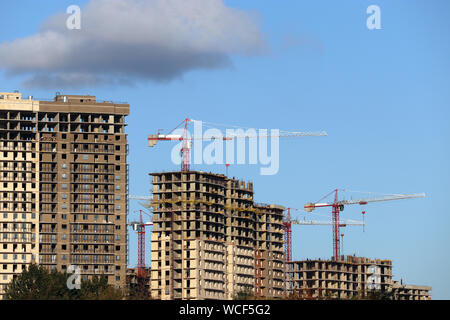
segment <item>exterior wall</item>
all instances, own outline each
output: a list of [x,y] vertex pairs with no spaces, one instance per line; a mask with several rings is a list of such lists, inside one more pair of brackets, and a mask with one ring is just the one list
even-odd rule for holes
[[329,260],[316,260],[296,261],[292,262],[293,276],[293,287],[296,292],[301,292],[314,298],[321,297],[327,294],[333,297],[342,298],[347,298],[369,290],[375,288],[386,292],[392,288],[392,262],[389,260],[372,260],[367,258],[363,258],[348,256],[346,260],[337,261]]
[[255,206],[260,213],[257,217],[256,230],[256,242],[255,257],[258,258],[260,268],[255,271],[256,282],[255,285],[255,291],[257,296],[266,297],[280,297],[284,295],[285,291],[285,266],[283,244],[283,217],[284,207],[273,205],[265,205],[259,204]]
[[5,283],[10,281],[13,274],[20,272],[32,260],[51,269],[67,270],[69,265],[79,265],[84,278],[98,274],[106,274],[111,284],[125,289],[127,257],[127,235],[126,224],[128,181],[127,154],[127,140],[125,132],[125,117],[129,111],[128,104],[98,103],[93,96],[57,96],[54,101],[22,100],[20,93],[0,93],[0,147],[6,148],[0,156],[0,176],[4,178],[0,187],[0,193],[4,198],[0,206],[4,210],[0,215],[1,227],[14,228],[14,222],[21,223],[19,216],[15,221],[13,211],[20,216],[22,207],[25,215],[25,230],[30,239],[26,241],[24,249],[14,248],[15,244],[3,239],[5,231],[0,237],[2,251],[1,259],[23,250],[26,257],[24,261],[13,263],[0,260],[1,280],[6,277]]
[[394,295],[394,299],[399,300],[431,300],[430,292],[432,288],[428,286],[419,286],[415,285],[399,284],[398,281],[394,281],[393,287]]
[[[154,214],[152,240],[152,275],[151,290],[153,298],[162,299],[232,299],[240,290],[248,289],[255,293],[256,263],[259,259],[255,259],[255,252],[258,247],[257,234],[257,216],[267,214],[253,203],[253,184],[227,178],[223,175],[192,171],[187,173],[183,172],[153,173],[153,203]],[[282,217],[282,207],[269,210],[276,211],[278,226],[274,232],[277,236],[270,234],[260,241],[266,245],[263,249],[265,254],[264,265],[266,283],[265,287],[283,287],[279,282],[280,274],[273,275],[273,271],[283,270],[284,262],[282,247],[282,223],[278,216]],[[270,290],[274,295],[280,293],[278,289]]]

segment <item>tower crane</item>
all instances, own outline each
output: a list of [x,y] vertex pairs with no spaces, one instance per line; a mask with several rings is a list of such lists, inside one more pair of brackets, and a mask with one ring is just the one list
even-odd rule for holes
[[[299,209],[291,208],[287,208],[287,212],[286,216],[283,221],[284,229],[284,246],[285,258],[287,262],[292,261],[292,224],[299,225],[333,225],[334,221],[327,221],[305,220],[291,219],[291,209],[296,211],[300,211]],[[350,220],[339,221],[339,227],[354,226],[364,226],[365,224],[364,222],[348,219]]]
[[[190,152],[193,139],[194,140],[210,140],[219,139],[224,141],[242,138],[274,137],[291,137],[314,136],[327,136],[327,132],[296,132],[280,131],[278,135],[268,133],[256,135],[241,134],[231,134],[223,136],[211,137],[201,137],[197,136],[189,137],[188,128],[188,124],[192,123],[209,124],[206,122],[187,118],[167,134],[162,134],[159,130],[157,134],[152,134],[148,136],[148,147],[154,147],[158,141],[181,141],[182,145],[180,154],[181,156],[181,171],[186,172],[190,170]],[[173,134],[173,131],[182,127],[184,132],[181,134]],[[216,125],[218,124],[208,123],[212,125]],[[237,128],[235,125],[231,127]]]
[[152,226],[153,222],[152,221],[144,223],[143,218],[143,213],[147,214],[150,218],[152,220],[151,216],[143,211],[139,209],[140,215],[139,221],[133,221],[128,223],[132,228],[133,230],[137,232],[138,236],[138,253],[137,276],[139,278],[145,278],[145,227]]
[[[284,228],[284,246],[285,258],[286,262],[292,261],[292,225],[333,225],[333,221],[327,221],[305,220],[291,219],[291,209],[295,211],[300,211],[299,209],[291,208],[287,208],[287,212],[283,222]],[[354,226],[364,226],[366,223],[354,220],[346,220],[344,221],[339,221],[339,227]],[[292,285],[292,280],[293,276],[292,269],[292,265],[288,266],[287,274],[290,276],[291,280],[289,283]]]
[[[341,225],[339,220],[340,212],[344,210],[344,206],[354,204],[365,205],[372,202],[378,202],[395,200],[425,197],[425,193],[411,194],[396,194],[370,198],[365,198],[353,200],[338,200],[338,191],[347,191],[345,190],[336,189],[331,192],[315,203],[306,203],[304,207],[306,212],[311,212],[317,208],[324,207],[332,207],[332,216],[333,224],[332,222],[333,236],[333,258],[337,261],[340,257],[340,229]],[[321,201],[326,198],[334,193],[334,202],[329,202],[321,203]]]

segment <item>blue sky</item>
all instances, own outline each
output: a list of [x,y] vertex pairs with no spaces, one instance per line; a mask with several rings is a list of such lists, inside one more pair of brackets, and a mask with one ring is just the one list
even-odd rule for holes
[[[128,130],[130,147],[130,194],[147,195],[150,189],[149,172],[179,168],[170,162],[171,143],[162,143],[152,149],[147,147],[146,136],[160,129],[171,129],[186,117],[247,127],[310,131],[327,130],[329,137],[280,139],[280,171],[274,176],[260,176],[258,166],[230,166],[230,175],[254,182],[256,201],[281,204],[287,207],[302,208],[305,202],[316,201],[335,188],[386,193],[407,193],[426,192],[426,198],[377,203],[366,206],[366,228],[348,227],[344,230],[344,253],[375,258],[393,259],[394,277],[407,283],[433,286],[433,299],[450,299],[450,256],[448,252],[450,219],[446,203],[450,186],[449,160],[450,116],[450,2],[401,0],[297,1],[225,1],[227,6],[251,12],[257,15],[267,47],[267,51],[253,55],[231,55],[232,66],[210,70],[191,70],[172,80],[163,82],[139,81],[131,86],[103,86],[68,90],[53,89],[23,88],[24,76],[12,77],[0,73],[0,91],[11,91],[15,89],[38,98],[52,98],[56,91],[78,94],[94,94],[100,99],[126,101],[131,105]],[[41,1],[21,0],[2,4],[3,12],[0,31],[0,43],[33,35],[47,17],[66,10],[70,4],[84,5],[87,1]],[[332,255],[331,226],[293,226],[293,259],[314,258],[328,258]],[[375,3],[381,7],[381,30],[367,30],[366,25],[366,7]],[[348,206],[342,214],[343,218],[361,220],[361,206]],[[130,232],[130,265],[136,265],[136,236]],[[195,168],[224,173],[224,166],[199,166]],[[319,220],[326,220],[332,216],[328,209],[321,209],[318,213],[327,216],[312,217]],[[137,217],[133,212],[140,206],[132,202],[130,221]],[[303,40],[286,43],[286,39]]]

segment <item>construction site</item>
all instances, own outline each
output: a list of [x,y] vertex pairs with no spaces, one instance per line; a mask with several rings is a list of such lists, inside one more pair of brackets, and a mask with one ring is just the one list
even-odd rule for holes
[[[394,299],[429,299],[430,287],[408,285],[392,280],[392,261],[342,256],[340,228],[349,225],[364,225],[365,222],[342,220],[340,215],[345,206],[424,197],[424,194],[397,194],[340,201],[338,188],[318,201],[308,203],[301,209],[256,202],[253,183],[222,174],[192,170],[190,164],[191,141],[204,138],[188,136],[188,125],[194,121],[186,118],[180,125],[182,134],[151,134],[148,138],[148,147],[154,147],[158,141],[175,141],[181,144],[181,167],[179,171],[149,173],[152,185],[148,196],[129,195],[128,147],[125,118],[129,113],[129,104],[97,100],[95,96],[56,95],[53,100],[45,101],[25,98],[18,92],[0,94],[0,165],[1,171],[0,246],[0,297],[8,284],[32,263],[37,263],[50,270],[66,271],[77,265],[84,280],[103,274],[115,288],[127,291],[137,287],[153,299],[172,300],[229,300],[245,294],[257,298],[283,298],[299,294],[307,298],[331,297],[343,299],[374,290],[391,293]],[[296,261],[293,257],[292,225],[331,225],[333,255],[331,260],[310,260]],[[323,207],[331,208],[332,221],[304,221],[290,215],[295,211],[310,212]],[[129,268],[129,233],[132,229],[138,236],[138,259],[136,268]],[[129,200],[145,200],[144,209],[140,211],[139,221],[130,221]],[[326,133],[291,132],[276,133],[276,138],[326,136]],[[253,138],[247,133],[208,138],[229,141],[241,138]],[[150,264],[146,263],[146,233],[150,234]]]
[[[135,280],[145,279],[152,298],[166,300],[202,300],[206,299],[225,300],[233,299],[243,292],[249,293],[257,299],[295,297],[306,299],[319,299],[324,298],[347,299],[376,291],[389,294],[391,299],[429,300],[431,287],[423,286],[400,285],[392,277],[392,261],[341,255],[341,227],[355,225],[364,226],[364,222],[340,219],[340,213],[347,205],[425,197],[425,194],[389,195],[351,200],[339,200],[337,189],[315,203],[306,203],[303,210],[309,212],[322,207],[331,207],[333,221],[306,221],[292,218],[290,213],[299,209],[289,208],[276,204],[261,204],[254,201],[253,184],[221,174],[191,170],[189,161],[192,138],[188,138],[187,127],[190,120],[186,119],[180,126],[184,127],[183,135],[149,135],[149,146],[154,147],[158,141],[181,141],[181,171],[150,173],[152,183],[151,196],[147,198],[130,196],[130,199],[149,199],[147,207],[153,213],[151,222],[144,224],[141,216],[141,227],[139,232],[138,261]],[[292,225],[331,225],[333,233],[333,257],[329,260],[292,261]],[[152,226],[151,243],[151,266],[145,269],[145,226]],[[285,133],[285,136],[310,136],[315,134]],[[335,197],[331,202],[320,202],[331,195]],[[238,135],[222,139],[236,139]]]

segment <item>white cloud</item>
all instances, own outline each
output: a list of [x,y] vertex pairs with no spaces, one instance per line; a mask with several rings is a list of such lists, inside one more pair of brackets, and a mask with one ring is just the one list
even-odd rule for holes
[[26,85],[35,87],[52,88],[87,86],[116,83],[128,83],[143,79],[159,81],[168,81],[181,76],[186,72],[197,69],[215,69],[230,66],[230,55],[255,55],[264,51],[265,45],[257,19],[250,13],[228,7],[220,0],[91,0],[81,11],[81,30],[68,30],[65,24],[69,14],[61,13],[46,19],[37,34],[8,43],[0,43],[0,69],[5,70],[8,75],[27,75]]

